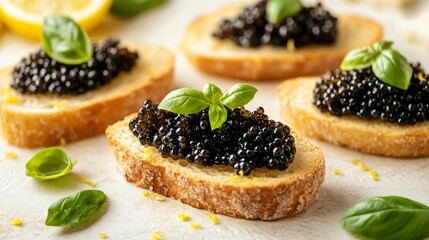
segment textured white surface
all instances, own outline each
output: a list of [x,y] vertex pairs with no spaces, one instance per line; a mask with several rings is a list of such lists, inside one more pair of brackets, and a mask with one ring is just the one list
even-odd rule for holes
[[[72,158],[79,161],[70,175],[60,179],[47,182],[38,181],[25,176],[25,163],[37,150],[19,149],[8,145],[0,140],[0,239],[98,239],[97,233],[106,233],[110,239],[148,239],[157,228],[164,233],[165,239],[266,239],[348,239],[353,238],[340,228],[339,222],[344,212],[354,203],[369,197],[385,195],[399,195],[429,204],[429,185],[427,184],[429,172],[429,159],[392,159],[368,155],[318,142],[325,154],[327,171],[325,182],[321,189],[320,200],[306,212],[296,217],[272,222],[250,221],[235,219],[219,215],[220,225],[213,225],[203,211],[195,209],[171,199],[159,202],[142,196],[143,189],[135,188],[132,183],[127,183],[119,173],[112,153],[108,147],[104,135],[64,146]],[[131,20],[109,19],[94,36],[112,35],[119,36],[124,40],[164,45],[177,52],[176,73],[176,87],[187,86],[201,88],[206,82],[216,82],[224,91],[237,82],[201,74],[192,67],[177,50],[177,45],[187,24],[197,15],[231,2],[230,0],[203,1],[185,0],[171,0],[165,6]],[[109,207],[103,217],[85,229],[77,231],[65,231],[60,228],[43,226],[48,206],[57,199],[91,187],[74,179],[77,174],[98,183],[96,188],[105,192],[109,198]],[[398,30],[397,25],[418,22],[418,14],[424,12],[422,5],[429,5],[420,1],[418,6],[403,12],[393,9],[374,9],[369,5],[332,0],[324,3],[335,12],[350,12],[361,13],[378,20],[384,24],[387,38],[395,40],[395,46],[412,60],[420,60],[426,68],[429,62],[427,45],[413,45],[406,43]],[[31,49],[36,49],[38,45],[19,38],[10,33],[2,33],[0,40],[0,65],[5,66],[17,61]],[[247,107],[252,109],[259,105],[264,106],[268,114],[274,119],[278,119],[277,106],[274,96],[274,89],[278,82],[255,84],[259,90],[255,100]],[[376,182],[372,181],[368,173],[363,172],[348,161],[357,158],[378,172],[380,180]],[[179,212],[187,213],[193,221],[202,224],[202,229],[196,230],[190,228],[188,223],[183,222],[176,217]],[[4,158],[6,151],[14,151],[19,157],[15,160]],[[15,218],[21,218],[24,224],[19,227],[11,226],[10,221]],[[333,175],[334,169],[339,169],[344,175]]]

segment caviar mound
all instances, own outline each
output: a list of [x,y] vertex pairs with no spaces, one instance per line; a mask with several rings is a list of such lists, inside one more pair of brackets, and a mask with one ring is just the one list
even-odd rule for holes
[[410,125],[427,120],[429,119],[429,78],[419,64],[412,64],[413,73],[409,87],[406,91],[391,86],[383,82],[376,77],[370,68],[357,70],[343,71],[337,70],[328,74],[328,77],[322,77],[317,83],[313,92],[313,104],[319,108],[322,112],[328,112],[336,116],[354,115],[364,119],[380,119],[384,121],[404,125]]
[[257,3],[253,6],[244,8],[234,19],[223,19],[219,24],[219,29],[215,32],[213,32],[213,36],[220,39],[230,39],[236,44],[243,47],[257,47],[264,44],[268,44],[276,46],[286,46],[289,40],[293,40],[295,46],[299,47],[311,44],[329,44],[335,42],[337,35],[337,18],[333,16],[319,4],[313,7],[303,7],[301,11],[295,15],[288,17],[280,22],[275,24],[270,23],[267,19],[266,12],[266,7],[267,1],[264,0]]
[[156,147],[163,157],[170,157],[175,160],[184,159],[191,163],[195,162],[203,166],[224,165],[233,167],[236,174],[249,175],[253,169],[264,167],[271,169],[285,170],[293,160],[296,151],[294,138],[290,133],[289,127],[279,122],[268,120],[268,116],[264,114],[264,110],[260,106],[255,112],[250,112],[242,108],[228,109],[227,121],[218,129],[212,131],[210,127],[207,109],[197,114],[180,115],[167,111],[158,109],[151,101],[146,100],[138,115],[129,122],[129,128],[142,145],[148,145]]
[[119,40],[109,38],[99,44],[92,43],[93,53],[93,57],[86,63],[78,65],[68,65],[60,63],[50,58],[42,49],[26,58],[22,59],[20,63],[13,69],[11,87],[24,94],[48,94],[63,95],[67,94],[74,95],[83,94],[111,82],[121,71],[130,71],[136,63],[139,53],[130,51],[127,48],[119,46]]

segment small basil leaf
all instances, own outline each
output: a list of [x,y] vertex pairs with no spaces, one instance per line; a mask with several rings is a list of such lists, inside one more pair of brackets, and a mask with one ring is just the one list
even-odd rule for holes
[[371,66],[380,53],[376,52],[374,52],[371,48],[365,47],[364,48],[360,48],[350,51],[344,58],[341,63],[340,68],[343,70],[347,70],[360,69],[365,68]]
[[214,84],[210,83],[206,85],[205,85],[203,90],[206,101],[213,104],[217,104],[220,103],[222,96],[223,93],[222,93],[221,89]]
[[71,172],[73,167],[73,163],[68,155],[63,149],[56,147],[50,147],[42,150],[38,152],[27,162],[26,167],[26,175],[40,180],[44,180],[55,179],[65,175]]
[[397,196],[387,196],[385,197],[374,197],[358,203],[348,210],[340,222],[343,228],[352,233],[360,236],[372,239],[388,240],[392,239],[422,239],[429,236],[429,207],[421,203],[405,198]]
[[393,42],[391,41],[382,41],[378,42],[374,44],[369,48],[373,49],[371,50],[379,53],[382,51],[387,49],[391,49],[391,48],[393,44]]
[[382,51],[372,65],[372,70],[378,79],[390,85],[404,90],[408,89],[412,75],[412,69],[407,60],[407,59],[398,52],[392,49],[387,49]]
[[101,191],[97,190],[83,190],[73,195],[60,199],[51,205],[48,210],[48,214],[44,225],[51,226],[62,226],[81,223],[83,221],[93,216],[98,213],[105,203],[106,203],[107,199],[106,195]]
[[88,61],[92,58],[92,48],[90,40],[85,31],[75,22],[71,18],[64,16],[49,16],[45,18],[43,23],[42,40],[43,47],[48,56],[57,61],[64,64],[75,65],[84,63]]
[[283,20],[287,17],[292,16],[296,14],[301,11],[302,7],[300,0],[268,0],[266,7],[267,17],[268,15],[268,20],[272,23],[277,23]]
[[114,14],[123,17],[132,17],[137,15],[143,12],[151,9],[160,5],[165,2],[167,1],[165,0],[114,0],[113,4],[110,11]]
[[218,128],[226,121],[227,117],[227,112],[226,108],[222,105],[218,104],[213,104],[215,105],[211,105],[209,109],[209,119],[212,131]]
[[209,105],[204,96],[203,92],[194,89],[188,88],[182,88],[171,92],[165,97],[159,105],[158,108],[170,111],[179,114],[191,114],[199,112],[207,108]]
[[247,84],[240,83],[235,85],[230,89],[222,96],[221,103],[227,107],[231,109],[243,106],[252,100],[257,91],[258,90],[254,87],[248,84]]

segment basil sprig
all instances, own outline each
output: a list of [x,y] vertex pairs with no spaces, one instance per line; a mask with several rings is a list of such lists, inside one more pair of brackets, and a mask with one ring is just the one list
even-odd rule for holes
[[89,61],[92,57],[93,52],[90,40],[85,31],[74,21],[70,18],[65,16],[49,16],[45,18],[43,23],[42,40],[43,47],[48,56],[57,61],[64,64],[75,65],[84,63]]
[[356,49],[349,52],[343,60],[340,66],[341,70],[353,70],[365,68],[372,66],[372,70],[376,77],[387,84],[400,89],[407,90],[409,86],[412,75],[412,69],[406,58],[397,51],[391,48],[394,42],[386,41],[382,41],[370,46]]
[[227,109],[224,107],[231,109],[243,106],[252,100],[257,91],[257,89],[251,85],[240,83],[233,86],[229,91],[224,94],[222,92],[216,85],[210,83],[204,86],[203,92],[195,89],[185,88],[178,89],[169,93],[162,101],[157,108],[170,111],[179,114],[192,114],[197,113],[207,108],[210,108],[208,112],[211,129],[214,130],[220,127],[227,119]]
[[83,190],[73,195],[60,199],[52,204],[49,208],[47,217],[44,225],[51,226],[62,226],[81,223],[82,222],[93,217],[97,217],[97,212],[98,214],[107,201],[107,197],[102,191],[98,190]]
[[27,162],[26,167],[26,175],[40,180],[44,180],[55,179],[63,176],[71,172],[73,168],[73,164],[70,158],[66,152],[62,149],[57,147],[51,147],[42,150],[38,152]]
[[341,221],[342,227],[353,234],[372,239],[407,239],[412,240],[423,239],[429,236],[429,207],[423,204],[404,197],[394,196],[388,196],[384,197],[374,197],[358,203],[348,210]]
[[292,16],[296,14],[301,11],[302,7],[300,0],[268,0],[266,7],[267,16],[269,21],[272,23],[277,23],[283,20],[287,17]]
[[165,0],[114,0],[113,4],[110,11],[114,14],[123,17],[132,17],[137,15],[145,11],[149,10],[158,6],[167,1]]

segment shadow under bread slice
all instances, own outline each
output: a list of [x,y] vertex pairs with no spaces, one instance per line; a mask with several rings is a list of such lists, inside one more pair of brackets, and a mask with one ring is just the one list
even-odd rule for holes
[[93,57],[86,63],[75,65],[62,64],[52,59],[42,50],[28,56],[15,66],[5,68],[0,71],[0,120],[3,138],[11,144],[23,147],[36,147],[57,145],[64,141],[69,142],[98,135],[104,131],[108,125],[131,113],[143,100],[148,98],[159,102],[171,88],[172,84],[174,57],[172,53],[164,48],[139,44],[119,44],[118,40],[107,39],[102,42],[93,45]]
[[320,5],[308,7],[302,7],[300,11],[275,23],[270,23],[266,7],[268,1],[260,1],[250,6],[242,5],[231,5],[199,17],[189,25],[184,35],[181,47],[188,58],[195,66],[201,70],[212,74],[256,81],[262,80],[281,79],[306,75],[320,74],[327,70],[337,68],[345,54],[352,49],[374,43],[382,38],[382,25],[361,16],[347,15],[332,16],[330,12]]
[[[390,46],[380,49],[381,55],[377,57],[376,52],[371,61],[365,63],[357,58],[354,59],[354,63],[360,63],[361,67],[357,69],[343,70],[339,69],[321,77],[314,77],[290,79],[278,86],[277,95],[280,106],[280,113],[285,122],[289,124],[299,132],[307,136],[350,148],[367,153],[395,157],[422,157],[429,156],[429,89],[428,76],[419,64],[411,64],[403,57],[398,60],[401,55],[391,48],[391,42],[383,42]],[[366,51],[370,52],[379,47],[374,45],[366,48],[358,49],[351,52],[360,53],[367,58]],[[351,57],[346,57],[343,62],[350,62]],[[343,68],[348,68],[347,64],[342,64]],[[402,67],[392,67],[391,63],[396,66]]]
[[[106,129],[109,145],[113,150],[120,168],[126,179],[135,183],[139,186],[178,200],[191,206],[239,218],[272,220],[297,214],[307,209],[318,197],[320,186],[323,181],[325,172],[324,158],[320,149],[314,146],[281,123],[269,119],[261,107],[252,112],[224,100],[231,96],[231,90],[222,95],[220,90],[214,94],[210,93],[210,87],[217,89],[211,84],[205,86],[204,94],[191,89],[180,89],[170,93],[158,106],[147,100],[137,114],[133,114]],[[199,109],[187,109],[195,113],[184,113],[180,107],[192,102],[191,106],[199,105],[194,100],[199,98],[202,103]],[[170,101],[179,101],[176,108],[165,105]],[[220,125],[216,123],[218,119],[223,119]],[[224,109],[215,114],[217,108]],[[248,91],[243,89],[234,93]],[[175,114],[169,110],[181,112]],[[182,91],[182,95],[176,93]]]

